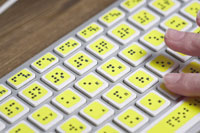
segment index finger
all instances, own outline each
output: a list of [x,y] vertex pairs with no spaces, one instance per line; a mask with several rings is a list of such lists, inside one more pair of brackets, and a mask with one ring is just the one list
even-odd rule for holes
[[[176,51],[189,55],[196,56],[200,56],[200,34],[191,33],[189,32],[185,32],[169,29],[168,29],[166,34],[165,37],[165,42],[167,46]],[[196,21],[199,26],[200,26],[200,10],[197,15]]]
[[165,37],[165,42],[168,47],[176,51],[189,55],[196,56],[200,56],[200,34],[198,34],[187,32],[179,31],[171,29],[168,29],[166,34]]

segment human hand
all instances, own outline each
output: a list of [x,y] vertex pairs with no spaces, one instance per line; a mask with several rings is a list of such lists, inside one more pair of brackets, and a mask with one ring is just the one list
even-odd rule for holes
[[[188,73],[189,74],[181,73],[169,73],[171,74],[167,74],[164,78],[164,81],[165,85],[170,91],[175,93],[178,94],[186,96],[200,96],[200,74]],[[187,32],[183,32],[170,29],[168,29],[166,34],[165,37],[165,42],[168,47],[176,51],[189,55],[196,56],[200,56],[200,34],[191,33]],[[200,26],[200,12],[199,10],[196,21],[199,26]]]

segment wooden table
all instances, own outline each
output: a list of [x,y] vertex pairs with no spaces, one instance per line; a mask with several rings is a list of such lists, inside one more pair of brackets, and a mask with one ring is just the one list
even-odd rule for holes
[[7,10],[4,14],[0,15],[0,74],[0,78],[15,68],[23,63],[27,60],[47,47],[52,43],[78,26],[83,23],[90,18],[114,2],[116,0],[19,0],[14,6]]

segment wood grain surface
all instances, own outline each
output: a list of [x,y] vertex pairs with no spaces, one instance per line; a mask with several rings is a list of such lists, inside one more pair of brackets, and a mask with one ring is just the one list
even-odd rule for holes
[[71,31],[78,26],[114,2],[116,0],[19,0],[17,3],[4,13],[5,14],[0,15],[0,74],[0,78],[38,53],[47,47],[52,43]]

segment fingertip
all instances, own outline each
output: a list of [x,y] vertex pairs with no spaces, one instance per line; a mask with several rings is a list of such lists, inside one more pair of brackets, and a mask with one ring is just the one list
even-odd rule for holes
[[180,31],[172,29],[168,29],[166,32],[165,37],[165,39],[169,39],[173,41],[177,41],[183,39],[185,35],[185,32]]
[[174,50],[178,49],[175,47],[177,47],[175,43],[168,38],[164,38],[166,39],[164,40],[166,45],[170,48]]
[[164,78],[164,82],[169,84],[173,84],[177,83],[180,79],[181,78],[181,74],[175,73],[169,73],[171,74],[167,74]]
[[171,73],[167,74],[164,78],[164,83],[167,89],[174,93],[178,94],[182,94],[182,93],[177,85],[177,83],[180,79],[181,78],[181,74],[177,73]]
[[174,93],[185,96],[200,96],[200,75],[198,74],[186,73],[188,74],[182,73],[170,73],[172,74],[167,74],[164,78],[164,82],[167,89]]
[[182,94],[179,89],[176,88],[165,82],[164,82],[166,89],[167,89],[171,92],[177,94],[182,95]]
[[172,29],[168,29],[166,32],[164,40],[167,46],[172,49],[175,50],[179,49],[180,46],[179,45],[177,42],[181,42],[179,41],[182,40],[184,38],[185,34],[185,32],[179,31]]
[[165,34],[165,39],[167,39],[171,37],[170,34],[171,36],[171,32],[173,32],[173,29],[169,29],[171,28],[167,29],[166,33]]
[[197,14],[197,16],[196,21],[199,26],[200,26],[200,9]]
[[[200,55],[199,51],[200,47],[199,41],[200,43],[200,35],[198,34],[187,32],[179,31],[170,29],[168,30],[167,30],[164,40],[167,46],[173,50],[179,52],[183,53],[184,54],[195,56],[199,56]],[[200,17],[199,18],[200,20]]]
[[171,34],[173,31],[173,29],[168,29],[165,34],[164,40],[166,45],[170,48],[172,49],[176,49],[176,45],[172,39],[171,38]]

